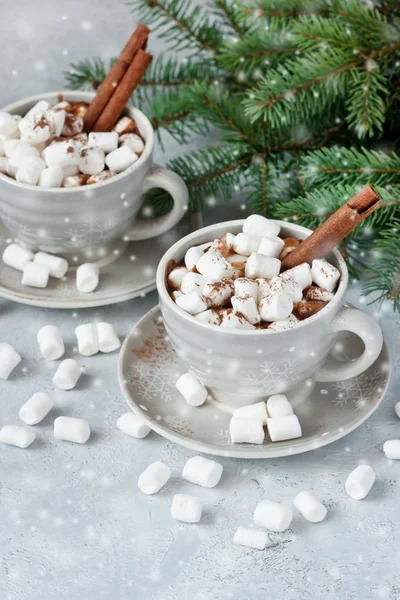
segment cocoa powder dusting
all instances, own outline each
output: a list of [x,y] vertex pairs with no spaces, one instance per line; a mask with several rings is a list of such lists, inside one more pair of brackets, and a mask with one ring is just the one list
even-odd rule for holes
[[149,337],[144,340],[142,340],[141,347],[132,349],[132,353],[135,357],[135,358],[148,365],[156,367],[160,364],[160,361],[166,361],[171,351],[165,337],[166,334],[163,322],[161,322],[154,318],[155,332],[153,330]]

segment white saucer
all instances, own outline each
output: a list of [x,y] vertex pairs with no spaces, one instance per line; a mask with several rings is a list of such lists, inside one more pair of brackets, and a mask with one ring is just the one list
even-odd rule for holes
[[[119,365],[119,378],[121,389],[132,411],[139,414],[155,432],[173,441],[196,451],[221,456],[244,458],[271,458],[306,452],[334,442],[351,432],[364,422],[376,409],[383,399],[390,377],[391,366],[386,344],[374,365],[360,376],[349,380],[330,383],[318,383],[308,380],[302,388],[288,396],[301,423],[303,434],[301,438],[284,442],[273,443],[266,437],[263,445],[231,444],[229,436],[229,425],[232,409],[210,398],[202,407],[189,407],[175,388],[175,381],[186,369],[169,345],[158,305],[147,313],[135,326],[125,340],[120,352]],[[362,353],[362,343],[358,337],[347,333],[338,338],[341,359],[350,360]]]
[[[158,262],[168,248],[181,238],[198,228],[202,227],[201,217],[198,213],[187,215],[175,228],[158,237],[138,242],[116,242],[115,251],[116,259],[111,261],[104,259],[99,263],[100,269],[100,286],[91,294],[81,294],[76,290],[75,269],[68,271],[67,276],[61,280],[50,278],[48,287],[44,289],[22,286],[21,281],[21,273],[7,266],[0,260],[0,296],[24,304],[49,308],[69,309],[102,306],[125,301],[150,292],[156,287],[155,278]],[[12,241],[11,235],[7,229],[0,223],[0,257],[5,247]]]

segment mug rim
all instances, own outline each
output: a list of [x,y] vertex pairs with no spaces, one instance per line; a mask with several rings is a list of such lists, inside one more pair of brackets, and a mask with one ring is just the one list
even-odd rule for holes
[[[55,192],[60,193],[78,193],[87,190],[87,187],[97,189],[101,186],[103,187],[121,180],[126,176],[131,174],[145,162],[152,154],[154,147],[154,130],[148,117],[139,109],[130,104],[126,104],[124,111],[128,109],[133,116],[136,112],[149,128],[149,137],[145,142],[145,147],[143,152],[139,158],[129,167],[120,173],[105,181],[96,183],[89,186],[71,187],[67,188],[59,187],[46,188],[22,183],[7,175],[0,172],[0,182],[4,181],[5,183],[16,186],[18,188],[31,191],[36,190],[41,193],[50,194]],[[0,110],[7,112],[18,114],[18,107],[22,104],[29,102],[37,103],[38,101],[59,95],[72,97],[76,96],[76,101],[90,101],[96,96],[95,92],[82,91],[76,90],[63,90],[61,91],[47,92],[43,94],[38,94],[24,98],[7,105]]]
[[[182,319],[193,325],[201,327],[211,332],[216,330],[223,335],[239,335],[243,336],[256,335],[272,335],[289,333],[305,327],[336,308],[341,302],[348,286],[348,270],[344,259],[338,250],[335,248],[331,251],[335,256],[341,275],[339,285],[333,299],[322,309],[317,313],[302,321],[294,327],[290,329],[280,330],[271,330],[267,329],[253,330],[232,329],[217,327],[211,324],[200,321],[179,307],[172,299],[167,290],[165,274],[167,264],[171,259],[175,261],[174,256],[188,241],[193,240],[196,246],[195,238],[207,232],[211,234],[214,230],[223,226],[226,233],[232,227],[242,227],[245,219],[238,220],[224,221],[197,230],[187,235],[179,240],[165,252],[159,263],[156,276],[156,283],[159,296],[169,309],[173,310],[177,317]],[[303,239],[312,233],[313,230],[294,223],[273,219],[270,220],[280,225],[280,227],[289,227],[294,232],[306,234]]]

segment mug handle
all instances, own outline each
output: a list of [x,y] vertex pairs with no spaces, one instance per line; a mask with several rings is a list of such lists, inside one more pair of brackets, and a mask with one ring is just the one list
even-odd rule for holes
[[373,364],[380,354],[383,344],[383,336],[380,326],[374,318],[367,314],[354,308],[342,307],[334,319],[331,327],[333,332],[345,331],[349,331],[359,336],[364,343],[364,351],[359,357],[347,364],[339,365],[324,366],[315,374],[315,380],[321,382],[341,381],[357,376],[366,370]]
[[167,214],[149,221],[141,221],[137,223],[124,235],[124,239],[131,241],[135,241],[142,240],[158,236],[172,228],[181,220],[188,208],[189,195],[187,187],[182,178],[172,171],[156,166],[154,166],[146,175],[143,182],[143,191],[144,193],[154,188],[161,188],[167,191],[171,195],[174,202],[172,210]]

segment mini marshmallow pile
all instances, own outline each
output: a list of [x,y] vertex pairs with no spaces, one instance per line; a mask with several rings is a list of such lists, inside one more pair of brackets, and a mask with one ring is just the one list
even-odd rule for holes
[[[69,265],[66,259],[41,251],[34,253],[28,249],[16,243],[11,243],[5,249],[2,256],[3,262],[8,266],[22,272],[21,284],[29,287],[46,288],[50,277],[61,279],[66,275]],[[84,293],[91,293],[96,289],[99,283],[99,266],[94,263],[85,263],[78,267],[76,273],[76,285],[79,292]]]
[[63,100],[52,106],[45,100],[41,100],[23,117],[0,111],[0,171],[22,183],[44,188],[75,187],[103,182],[123,171],[137,161],[144,149],[144,144],[132,119],[126,116],[121,118],[110,132],[92,132],[88,134],[83,132],[84,123],[83,118],[89,104],[82,102],[70,103]]
[[291,238],[279,238],[280,228],[277,223],[258,215],[251,215],[244,222],[243,231],[235,236],[228,232],[223,237],[212,242],[189,248],[184,256],[184,264],[175,266],[168,274],[167,281],[173,299],[180,308],[203,322],[231,329],[244,329],[253,330],[257,328],[276,330],[292,328],[302,320],[317,312],[332,299],[340,274],[336,268],[324,259],[313,260],[311,269],[306,262],[280,274],[281,260],[300,242]]

